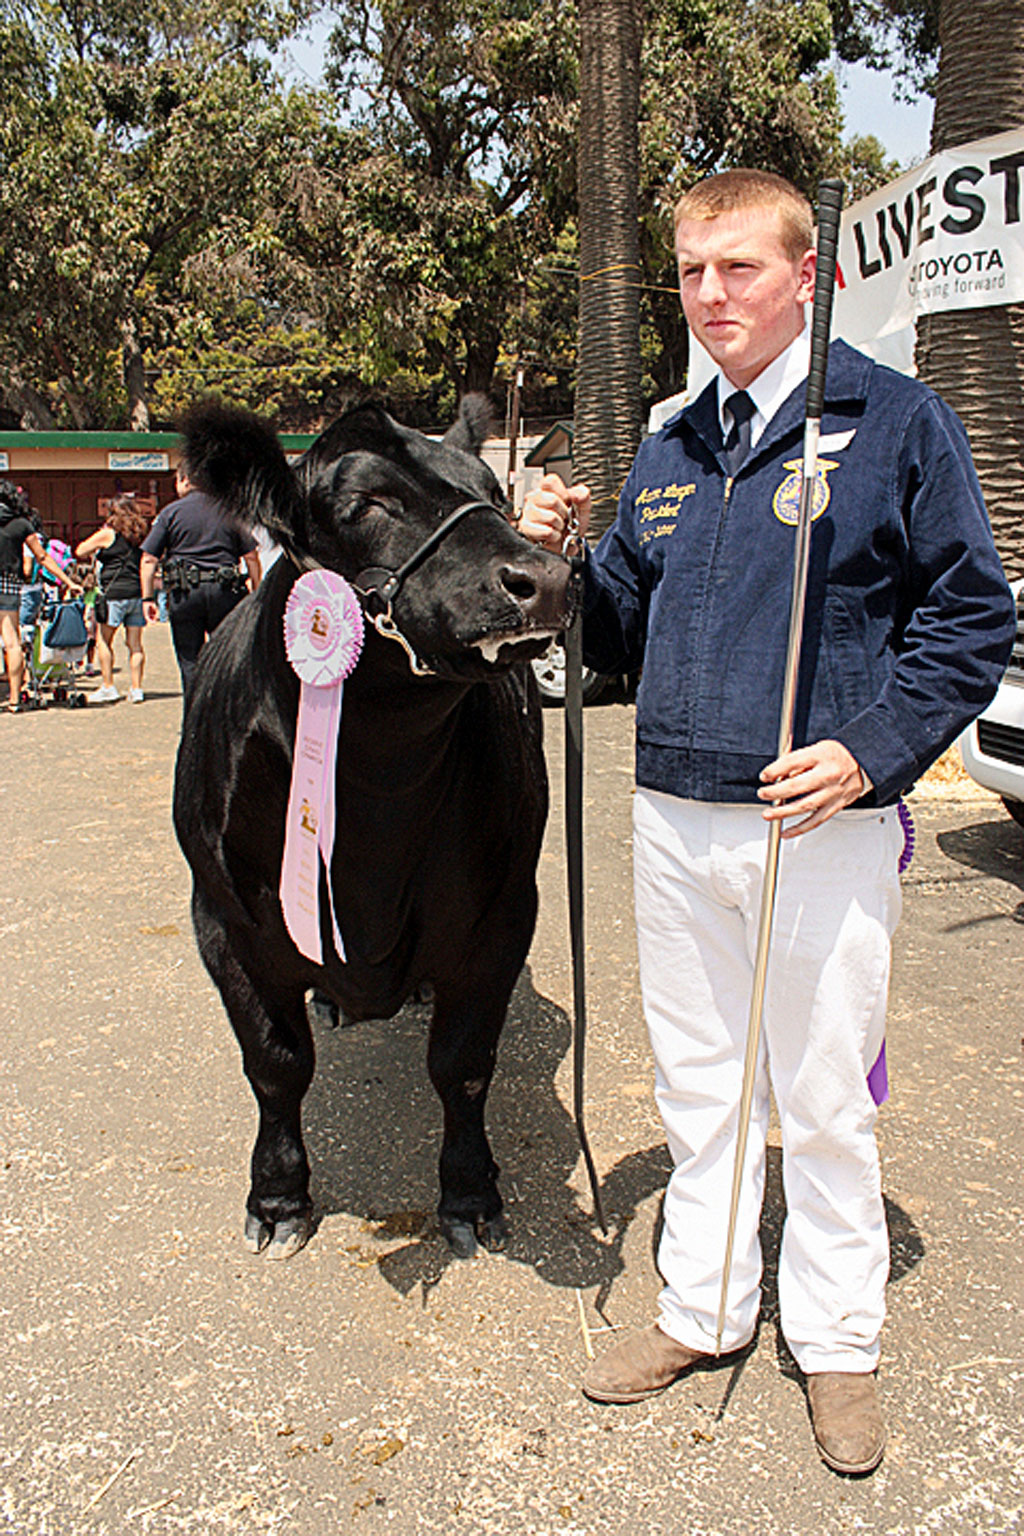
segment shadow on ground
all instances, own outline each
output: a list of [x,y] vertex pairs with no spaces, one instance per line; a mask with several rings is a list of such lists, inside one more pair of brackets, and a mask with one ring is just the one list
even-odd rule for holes
[[[424,1067],[430,1006],[409,1003],[394,1020],[317,1031],[318,1067],[303,1113],[318,1218],[343,1212],[363,1219],[380,1240],[410,1239],[380,1257],[380,1273],[404,1296],[418,1288],[426,1296],[454,1260],[441,1238],[434,1217],[442,1113]],[[610,1228],[605,1237],[594,1222],[588,1192],[583,1204],[571,1181],[578,1182],[579,1149],[574,1123],[555,1088],[555,1075],[572,1042],[567,1014],[535,990],[526,968],[512,997],[488,1107],[489,1136],[503,1172],[501,1183],[512,1231],[507,1258],[530,1266],[553,1286],[597,1288],[595,1304],[600,1312],[622,1267],[625,1238],[640,1205],[665,1187],[672,1166],[663,1142],[628,1154],[602,1175],[602,1197]],[[761,1238],[765,1259],[763,1323],[778,1323],[778,1250],[785,1208],[779,1149],[769,1148]],[[919,1233],[906,1212],[886,1199],[892,1254],[891,1283],[918,1263],[924,1251]],[[655,1267],[661,1214],[655,1225],[652,1263]],[[780,1360],[790,1359],[779,1334]]]
[[[383,1240],[409,1234],[413,1240],[381,1257],[380,1272],[401,1293],[432,1288],[453,1258],[440,1238],[433,1212],[438,1190],[437,1163],[441,1132],[441,1106],[428,1079],[425,1062],[430,1006],[409,1003],[394,1020],[316,1029],[318,1068],[304,1107],[303,1120],[318,1218],[344,1212],[367,1220]],[[502,1173],[501,1186],[511,1229],[507,1258],[530,1266],[556,1287],[599,1287],[603,1297],[622,1268],[622,1245],[638,1206],[665,1183],[670,1167],[664,1144],[630,1154],[603,1177],[602,1193],[611,1231],[601,1235],[590,1208],[570,1185],[580,1156],[574,1123],[555,1089],[555,1075],[572,1042],[567,1014],[534,989],[528,967],[522,974],[511,1001],[488,1105],[488,1133]]]
[[[760,1327],[770,1326],[775,1329],[776,1353],[782,1373],[794,1379],[802,1380],[802,1375],[785,1342],[781,1329],[778,1292],[778,1267],[780,1243],[786,1208],[782,1176],[782,1154],[779,1148],[769,1147],[767,1152],[766,1189],[760,1228],[760,1238],[764,1262]],[[897,1284],[921,1262],[925,1252],[923,1239],[911,1216],[887,1196],[883,1195],[890,1247],[889,1285]]]
[[[764,1327],[774,1328],[777,1358],[783,1375],[802,1381],[803,1377],[785,1341],[781,1328],[778,1288],[779,1253],[786,1208],[782,1171],[782,1153],[780,1148],[770,1145],[766,1150],[765,1192],[759,1229],[759,1239],[763,1257],[762,1298],[755,1343]],[[890,1249],[889,1285],[895,1285],[921,1261],[926,1250],[919,1229],[906,1211],[883,1194]],[[656,1270],[663,1215],[662,1200],[652,1235],[652,1265]],[[736,1384],[732,1380],[727,1390],[724,1407]],[[742,1359],[737,1366],[737,1376],[742,1367]]]
[[944,856],[984,876],[994,876],[1024,891],[1024,831],[1008,816],[937,833],[937,843]]

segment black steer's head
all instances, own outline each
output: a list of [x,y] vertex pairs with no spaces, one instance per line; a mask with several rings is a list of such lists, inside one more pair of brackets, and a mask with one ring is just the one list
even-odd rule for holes
[[[256,416],[211,402],[194,407],[184,422],[185,462],[191,479],[245,521],[261,523],[298,564],[312,562],[338,571],[356,586],[379,588],[414,556],[451,513],[468,502],[479,503],[406,578],[390,602],[394,622],[418,657],[439,675],[470,680],[496,675],[518,660],[538,656],[570,618],[574,597],[568,563],[529,544],[507,521],[505,498],[497,480],[478,454],[489,424],[489,408],[481,396],[464,399],[458,420],[440,443],[401,426],[374,404],[350,409],[321,435],[297,463],[290,468],[271,429]],[[383,605],[371,596],[367,605],[371,615]]]

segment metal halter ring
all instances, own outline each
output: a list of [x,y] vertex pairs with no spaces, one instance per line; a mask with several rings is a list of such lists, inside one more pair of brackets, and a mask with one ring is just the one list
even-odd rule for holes
[[578,555],[582,552],[582,539],[577,511],[574,506],[570,506],[569,513],[569,518],[564,528],[562,542],[562,554],[567,558]]

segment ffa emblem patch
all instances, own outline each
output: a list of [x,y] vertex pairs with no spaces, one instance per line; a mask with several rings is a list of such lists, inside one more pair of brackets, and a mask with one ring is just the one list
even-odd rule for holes
[[[802,473],[802,460],[785,461],[784,467],[791,472],[778,488],[773,498],[772,506],[777,519],[789,526],[796,526],[799,520],[799,513]],[[811,521],[817,520],[828,506],[830,499],[830,488],[827,476],[829,472],[840,467],[838,461],[818,458],[817,463],[817,472],[812,504]]]

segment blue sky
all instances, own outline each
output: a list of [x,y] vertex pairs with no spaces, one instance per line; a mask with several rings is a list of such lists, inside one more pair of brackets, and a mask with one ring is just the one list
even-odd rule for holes
[[931,98],[922,98],[911,104],[896,100],[891,76],[860,66],[840,66],[840,83],[845,121],[845,138],[872,133],[881,141],[889,156],[896,158],[904,169],[928,156],[933,106]]

